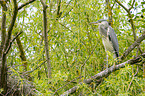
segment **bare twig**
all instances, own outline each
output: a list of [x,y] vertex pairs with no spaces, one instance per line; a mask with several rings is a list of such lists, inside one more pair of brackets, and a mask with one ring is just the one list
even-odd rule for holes
[[80,77],[78,77],[72,80],[63,86],[57,89],[54,93],[55,96],[56,92],[66,86],[72,82],[73,82],[78,79],[82,78],[82,76]]
[[44,64],[45,64],[46,60],[44,61],[38,66],[34,69],[30,71],[27,71],[23,73],[21,74],[24,75],[28,73],[30,73],[36,70]]
[[59,19],[62,13],[60,11],[61,4],[61,0],[58,0],[57,3],[57,16],[56,20],[58,20],[58,17]]
[[[81,72],[80,72],[80,75],[82,73],[82,70],[84,66],[89,59],[90,57],[93,53],[97,46],[97,43],[96,46],[93,48],[93,50],[91,51],[91,53],[88,57],[84,62],[83,65],[81,66]],[[80,76],[81,76],[81,75]]]
[[132,9],[135,2],[135,0],[133,0],[133,1],[129,9],[129,11]]
[[[73,0],[70,0],[67,5],[62,12],[63,13],[66,8],[67,10],[67,8],[71,2]],[[65,15],[60,18],[63,18],[74,8],[72,7],[69,11],[65,13]]]
[[120,6],[128,12],[129,11],[120,1],[116,0],[115,0]]
[[13,38],[11,42],[15,42],[13,41],[24,31],[19,32],[14,38]]
[[74,8],[72,7],[69,11],[64,14],[65,15],[60,18],[63,18],[69,14],[69,12]]
[[113,6],[112,4],[111,8],[112,10],[116,2],[114,0]]
[[37,0],[31,0],[27,2],[18,7],[18,11],[19,10],[31,3],[32,3]]
[[133,81],[135,76],[137,75],[139,67],[138,69],[138,65],[137,67],[137,71],[133,76],[131,81],[128,87],[127,92],[128,92],[131,85]]
[[12,44],[14,41],[23,31],[22,31],[18,33],[11,41],[8,47],[5,52],[6,55],[8,53],[10,49]]
[[9,93],[12,92],[12,91],[16,85],[13,85],[11,88],[4,96],[8,96]]
[[66,10],[67,8],[71,2],[73,0],[70,0],[65,8]]
[[72,32],[74,32],[72,30],[67,27],[63,24],[59,22],[59,24],[67,29]]

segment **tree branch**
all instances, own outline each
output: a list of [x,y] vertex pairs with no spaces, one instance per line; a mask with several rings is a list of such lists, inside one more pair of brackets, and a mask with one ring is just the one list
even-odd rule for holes
[[17,1],[15,0],[13,0],[14,4],[14,13],[13,11],[14,15],[13,13],[12,19],[10,25],[8,29],[8,34],[6,42],[5,50],[7,50],[8,47],[10,43],[12,31],[16,20],[16,18],[18,11]]
[[58,0],[57,3],[57,16],[56,20],[58,20],[60,17],[62,13],[61,11],[60,13],[61,1],[62,0]]
[[18,7],[18,11],[19,10],[31,3],[32,3],[37,0],[31,0],[27,2]]
[[90,57],[93,53],[97,46],[97,43],[96,45],[93,49],[88,57],[84,62],[81,67],[81,69],[80,76],[81,76],[83,69],[84,66],[89,59]]
[[16,40],[19,50],[20,56],[21,59],[24,67],[24,70],[27,71],[27,64],[28,66],[27,62],[24,50],[23,49],[22,43],[21,42],[20,37],[17,37]]
[[124,60],[127,55],[137,46],[145,39],[145,33],[143,33],[142,36],[141,36],[128,48],[123,54],[120,58],[122,60]]
[[115,0],[121,7],[127,11],[127,14],[129,10],[122,4],[121,3],[120,1],[116,0]]
[[46,60],[44,61],[38,66],[32,70],[31,71],[27,71],[21,74],[24,75],[28,73],[31,73],[36,70],[44,64],[45,64]]
[[43,6],[43,8],[47,8],[48,7],[43,0],[40,0]]
[[72,30],[67,27],[63,24],[59,22],[58,23],[66,29],[67,29],[71,32],[74,32]]
[[18,33],[12,40],[9,45],[4,54],[7,54],[8,53],[10,49],[12,44],[14,41],[23,31],[22,31]]
[[0,53],[0,62],[1,60],[0,64],[1,70],[0,68],[1,74],[0,72],[1,76],[0,77],[1,81],[0,79],[1,83],[0,81],[0,87],[3,88],[2,94],[3,93],[4,95],[7,91],[7,72],[6,59],[6,55],[3,54],[5,48],[4,44],[5,46],[6,37],[5,39],[6,35],[6,10],[7,12],[6,2],[4,1],[0,1],[0,3],[2,7],[2,16],[1,31],[2,33],[1,38]]
[[44,1],[43,3],[43,0],[40,0],[43,6],[43,31],[44,39],[45,47],[45,51],[47,63],[47,67],[48,75],[47,73],[48,78],[51,78],[51,66],[49,52],[48,40],[47,31],[47,9],[46,11],[47,7],[47,6]]
[[129,11],[132,9],[135,2],[135,0],[133,0],[133,1],[129,9]]
[[2,1],[0,2],[2,6],[2,17],[1,30],[2,36],[1,34],[1,39],[0,52],[0,58],[2,55],[2,50],[3,50],[6,38],[5,39],[6,35],[6,10],[7,12],[6,2]]
[[[134,59],[131,59],[118,65],[115,65],[114,67],[114,65],[107,69],[103,71],[102,71],[99,73],[91,77],[91,79],[87,79],[82,82],[78,83],[80,84],[84,83],[87,84],[91,84],[95,79],[96,82],[94,83],[99,83],[97,85],[102,81],[103,77],[107,77],[113,72],[120,69],[120,68],[124,68],[126,64],[135,64],[135,63],[143,61],[141,58],[145,58],[145,53],[143,53],[143,54],[139,56]],[[74,87],[63,93],[61,96],[66,96],[70,94],[75,92],[79,87],[80,86],[74,86]]]

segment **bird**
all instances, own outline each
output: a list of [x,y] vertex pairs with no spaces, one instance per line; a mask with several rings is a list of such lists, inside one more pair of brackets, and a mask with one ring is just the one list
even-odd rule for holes
[[107,69],[108,67],[108,55],[107,51],[111,52],[112,54],[113,52],[113,57],[115,58],[119,57],[119,49],[118,40],[116,34],[114,30],[109,24],[107,20],[101,19],[96,22],[92,22],[89,24],[100,25],[98,27],[100,35],[101,35],[103,44],[106,52],[107,54],[106,58],[107,60]]

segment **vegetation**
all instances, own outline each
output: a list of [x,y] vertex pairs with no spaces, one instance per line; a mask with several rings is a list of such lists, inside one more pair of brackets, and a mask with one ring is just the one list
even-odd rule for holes
[[[124,0],[57,0],[28,0],[30,1],[22,0],[0,0],[1,7],[0,22],[1,26],[0,48],[0,95],[10,96],[12,95],[16,96],[29,95],[27,96],[36,95],[41,96],[62,95],[71,94],[75,96],[82,95],[106,96],[110,95],[113,96],[117,95],[144,96],[144,85],[145,55],[145,42],[143,41],[145,38],[145,25],[144,27],[145,19],[144,20],[145,11],[144,0],[130,0],[127,2]],[[109,55],[109,63],[110,67],[107,72],[104,67],[106,63],[105,59],[106,57],[106,53],[103,46],[101,37],[97,28],[99,26],[90,25],[89,23],[100,19],[107,19],[116,32],[119,44],[119,61],[117,65],[113,65],[115,61],[111,55]]]

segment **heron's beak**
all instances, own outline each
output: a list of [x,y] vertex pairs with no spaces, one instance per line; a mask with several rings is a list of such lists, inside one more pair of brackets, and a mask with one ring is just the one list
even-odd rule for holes
[[91,24],[98,25],[100,23],[98,22],[90,22],[92,23],[88,23]]

